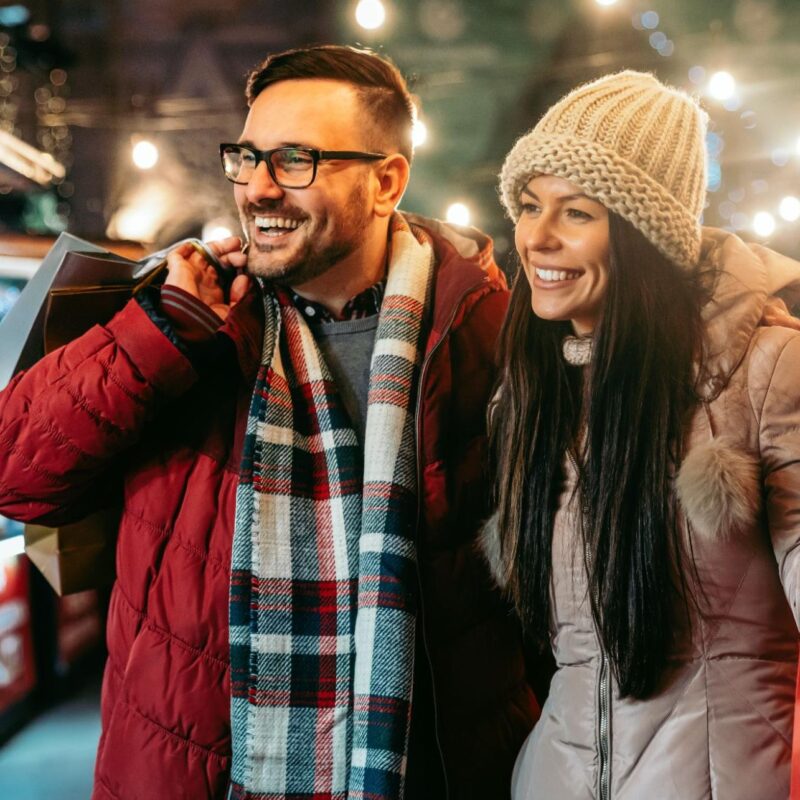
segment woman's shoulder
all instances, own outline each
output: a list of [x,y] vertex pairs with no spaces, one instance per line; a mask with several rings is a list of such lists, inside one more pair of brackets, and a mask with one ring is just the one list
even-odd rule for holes
[[779,325],[762,325],[755,329],[748,351],[746,381],[751,403],[759,418],[769,395],[779,395],[785,398],[796,398],[796,410],[800,415],[800,331]]
[[[755,368],[767,368],[771,372],[780,364],[797,368],[800,357],[800,329],[777,324],[762,325],[755,329],[748,349],[749,353],[750,372]],[[800,369],[796,374],[797,379],[800,384]]]

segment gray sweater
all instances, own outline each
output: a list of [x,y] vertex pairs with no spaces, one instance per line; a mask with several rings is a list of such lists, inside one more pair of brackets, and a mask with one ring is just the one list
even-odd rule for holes
[[311,329],[328,367],[331,372],[345,407],[349,415],[360,444],[364,446],[370,365],[378,322],[378,313],[371,316],[358,319],[311,324]]

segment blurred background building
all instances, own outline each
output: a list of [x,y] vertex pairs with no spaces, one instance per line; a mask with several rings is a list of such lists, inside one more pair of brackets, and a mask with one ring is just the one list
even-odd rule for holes
[[[267,52],[298,44],[332,41],[373,46],[391,57],[411,80],[420,102],[417,160],[404,206],[432,216],[468,220],[494,234],[501,259],[509,248],[509,229],[496,200],[496,172],[513,140],[532,125],[550,103],[573,85],[608,71],[626,68],[647,69],[701,97],[713,121],[707,142],[711,163],[706,220],[796,254],[799,243],[800,94],[793,87],[800,56],[800,4],[793,0],[559,0],[297,0],[163,1],[157,0],[33,0],[27,3],[0,3],[0,212],[5,231],[52,233],[63,229],[88,238],[128,239],[159,246],[190,232],[237,227],[232,194],[216,163],[216,143],[237,137],[244,116],[243,77]],[[40,151],[29,172],[20,176],[13,142]]]
[[[270,51],[321,41],[368,45],[391,57],[408,77],[419,102],[416,163],[402,207],[484,229],[494,237],[499,263],[513,271],[511,226],[497,202],[496,176],[505,153],[554,100],[578,83],[623,67],[646,70],[699,96],[710,115],[708,203],[703,220],[800,258],[800,96],[795,83],[800,57],[800,2],[796,0],[455,0],[39,0],[0,2],[0,319],[9,308],[57,234],[62,230],[128,252],[147,252],[189,235],[213,238],[238,227],[231,189],[218,166],[217,143],[237,139],[245,114],[244,75]],[[103,598],[88,594],[57,600],[20,555],[20,529],[0,519],[0,743],[0,797],[86,797],[96,731],[96,680],[80,708],[87,714],[85,756],[74,791],[62,780],[58,794],[13,793],[11,781],[24,751],[12,749],[33,729],[20,727],[69,695],[78,677],[95,675],[102,653]]]

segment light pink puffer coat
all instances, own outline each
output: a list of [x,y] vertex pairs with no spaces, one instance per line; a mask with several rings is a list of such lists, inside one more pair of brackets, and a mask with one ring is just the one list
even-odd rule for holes
[[[703,401],[695,415],[677,486],[685,537],[690,537],[700,584],[693,587],[701,610],[693,609],[692,626],[681,631],[660,691],[650,700],[620,699],[600,648],[590,612],[585,571],[575,522],[574,469],[570,466],[554,528],[551,640],[558,667],[541,717],[517,758],[512,787],[512,800],[784,800],[788,797],[797,659],[800,586],[800,331],[759,325],[767,298],[781,288],[794,303],[800,298],[800,264],[759,247],[749,247],[735,236],[706,230],[703,272],[717,275],[712,301],[703,309],[706,326],[706,368],[699,384]],[[496,552],[487,528],[488,553]]]

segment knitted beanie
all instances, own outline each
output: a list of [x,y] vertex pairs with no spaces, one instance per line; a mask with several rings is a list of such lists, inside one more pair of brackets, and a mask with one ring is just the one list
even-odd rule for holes
[[695,269],[699,258],[701,236],[699,220],[703,209],[706,189],[705,138],[707,115],[687,94],[663,84],[650,74],[624,70],[578,87],[551,107],[531,131],[520,138],[507,156],[500,175],[501,200],[515,224],[520,216],[520,192],[531,178],[538,175],[553,175],[569,180],[607,208],[629,221],[663,254],[685,269]]

